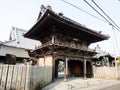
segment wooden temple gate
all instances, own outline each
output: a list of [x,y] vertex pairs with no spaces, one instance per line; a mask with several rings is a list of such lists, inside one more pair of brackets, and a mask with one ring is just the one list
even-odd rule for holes
[[93,75],[93,73],[91,59],[96,53],[95,51],[88,48],[89,44],[108,39],[108,36],[106,36],[90,29],[60,14],[56,14],[50,7],[45,7],[42,5],[40,13],[38,19],[37,23],[23,36],[32,39],[38,40],[43,44],[37,47],[36,47],[33,53],[34,53],[36,58],[37,56],[39,60],[38,61],[39,65],[50,65],[52,68],[52,74],[53,79],[59,75],[57,75],[58,69],[58,62],[60,59],[64,61],[64,80],[66,80],[66,76],[70,76],[75,75],[73,76],[78,76],[86,78],[86,76],[88,77],[92,77]]
[[55,78],[59,77],[58,76],[58,68],[59,60],[62,60],[64,63],[64,80],[66,80],[68,75],[68,77],[74,77],[72,76],[77,77],[85,77],[83,78],[89,77],[93,77],[93,71],[92,62],[89,60],[85,61],[87,60],[83,60],[75,59],[75,60],[72,58],[60,58],[62,59],[58,58],[60,59],[55,59],[55,69],[54,67],[55,70],[54,75],[55,73]]

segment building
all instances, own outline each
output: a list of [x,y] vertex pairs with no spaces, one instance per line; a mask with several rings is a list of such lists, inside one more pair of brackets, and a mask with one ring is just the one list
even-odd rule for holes
[[[16,58],[15,64],[20,64],[24,63],[24,60],[29,60],[30,57],[29,56],[27,51],[23,48],[22,48],[11,46],[0,44],[0,62],[1,64],[5,64],[7,59],[6,60],[7,57],[6,56],[7,54],[14,55]],[[11,61],[12,61],[12,60],[11,59]]]
[[27,59],[27,61],[32,60],[34,62],[36,62],[36,59],[35,58],[31,58],[29,55],[31,54],[28,52],[31,52],[31,50],[35,49],[36,46],[41,45],[40,41],[38,41],[26,38],[23,36],[27,31],[24,30],[19,28],[13,27],[12,28],[12,29],[10,33],[9,40],[10,41],[3,41],[5,42],[0,41],[0,63],[5,63],[6,59],[6,54],[8,54],[15,55],[16,57],[16,63],[18,64],[22,64],[24,61],[23,60]]
[[9,40],[9,41],[2,42],[2,44],[10,46],[24,48],[29,50],[34,49],[35,49],[35,47],[41,44],[39,41],[33,40],[26,38],[23,36],[27,31],[19,28],[13,27],[12,28],[12,29],[10,33]]
[[[20,53],[19,51],[20,56],[22,52],[23,54],[23,56],[21,56],[22,58],[24,58],[22,57],[27,55],[24,53],[28,53],[29,57],[29,59],[31,59],[34,63],[35,64],[36,63],[36,59],[32,57],[34,55],[31,55],[31,51],[35,49],[35,47],[38,47],[36,46],[41,45],[41,42],[36,40],[31,40],[33,39],[25,38],[23,35],[28,31],[19,28],[13,27],[12,28],[12,29],[10,33],[9,40],[10,41],[0,42],[2,46],[10,47],[8,48],[11,49],[11,52],[7,51],[9,52],[5,51],[7,53],[14,53],[13,55],[18,56],[18,55],[19,54],[14,52],[16,52],[21,49]],[[19,62],[19,59],[20,58],[17,58],[17,62]],[[5,56],[7,54],[4,54],[4,58]],[[14,51],[12,49],[13,47]],[[24,62],[22,61],[20,61],[20,62]],[[3,58],[3,55],[2,56]],[[27,57],[28,59],[28,56]]]
[[66,76],[73,76],[84,77],[84,78],[93,76],[93,71],[91,58],[97,53],[95,51],[88,48],[89,44],[108,39],[109,37],[105,35],[101,34],[86,27],[64,16],[61,13],[57,14],[52,10],[50,6],[44,7],[42,4],[41,9],[41,10],[37,21],[33,26],[24,36],[28,38],[41,41],[42,45],[41,45],[34,50],[34,52],[38,57],[38,64],[42,66],[47,65],[51,66],[54,69],[52,70],[53,80],[58,77],[58,67],[59,61],[63,61],[64,63],[64,79],[66,82]]
[[115,66],[115,58],[112,54],[104,52],[104,50],[103,52],[99,46],[98,44],[96,48],[95,49],[95,50],[97,53],[93,58],[93,64],[97,67],[101,67],[106,66],[107,67],[111,67]]

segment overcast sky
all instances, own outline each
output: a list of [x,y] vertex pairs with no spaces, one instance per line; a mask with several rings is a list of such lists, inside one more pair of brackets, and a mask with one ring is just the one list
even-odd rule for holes
[[[115,46],[114,43],[114,38],[112,28],[110,25],[91,16],[69,5],[65,3],[61,0],[0,0],[0,41],[3,41],[8,40],[11,28],[12,28],[12,26],[27,30],[28,31],[36,22],[40,9],[40,7],[42,4],[46,6],[46,5],[50,5],[54,11],[58,13],[61,12],[65,15],[64,16],[68,17],[86,26],[87,27],[97,31],[102,31],[103,34],[109,34],[110,37],[112,37],[107,40],[91,45],[90,44],[90,48],[94,48],[98,43],[99,45],[103,51],[104,51],[118,55],[120,55],[120,52],[115,43]],[[118,0],[95,0],[108,15],[120,26],[120,1]],[[84,1],[85,0],[65,0],[73,4],[98,17],[101,18],[98,14],[87,5]],[[119,38],[120,34],[117,30],[115,30],[118,46],[120,46],[120,42]],[[86,0],[89,1],[92,5],[94,4],[90,1],[92,0]]]

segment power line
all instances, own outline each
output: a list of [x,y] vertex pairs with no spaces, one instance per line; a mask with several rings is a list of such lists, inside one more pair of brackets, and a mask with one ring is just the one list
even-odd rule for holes
[[120,29],[120,27],[110,18],[111,17],[107,15],[101,7],[100,9],[100,6],[93,0],[92,1],[104,14],[105,14],[109,20],[111,20],[114,24],[114,25]]
[[114,36],[114,40],[112,41],[115,41],[116,45],[113,43],[114,47],[115,58],[115,66],[117,66],[116,57],[116,48],[115,47],[117,47],[118,51],[120,50],[118,46],[117,40],[115,32],[113,25],[112,28]]
[[[105,18],[100,12],[97,11],[91,4],[87,2],[86,0],[84,0],[94,10],[101,16],[112,26],[112,30],[113,30],[114,36],[115,38],[116,45],[119,51],[118,43],[117,43],[117,38],[116,37],[115,31],[114,28],[116,28],[120,32],[120,29],[118,29],[119,28],[119,26],[117,26],[117,24],[92,0],[93,3],[108,17],[108,19]],[[115,26],[112,23],[114,23],[115,24]],[[116,25],[118,28],[116,28]],[[110,21],[112,21],[112,23]],[[108,20],[108,19],[110,19]],[[110,21],[109,21],[110,20]]]
[[98,11],[89,3],[85,0],[84,1],[94,10],[102,17],[110,24],[108,25],[111,25],[115,28],[120,32],[120,29],[119,29],[115,26],[107,19]]
[[115,40],[117,48],[118,48],[118,51],[120,51],[118,44],[117,39],[115,32],[113,25],[112,28],[114,35]]
[[[110,21],[112,21],[113,24],[117,27],[120,29],[120,27],[109,17],[111,16],[108,16],[102,8],[93,0],[91,1],[105,14]],[[116,46],[120,52],[120,49],[119,49],[117,40],[114,28],[114,26],[112,24],[112,29],[113,31],[116,44]]]
[[100,13],[89,3],[85,0],[84,1],[94,10],[101,16],[110,24],[112,23],[108,20]]
[[80,8],[75,5],[68,2],[64,0],[60,0],[66,3],[79,10],[80,10],[85,13],[97,19],[106,23],[109,23],[104,20],[90,13],[89,13],[86,11]]
[[[109,25],[111,25],[114,32],[115,39],[117,47],[118,47],[117,38],[116,37],[114,29],[115,27],[120,32],[120,27],[103,11],[102,8],[101,8],[94,2],[94,0],[91,1],[107,16],[107,18],[103,16],[103,15],[98,11],[89,3],[86,0],[84,0],[92,9],[95,10],[101,17],[104,18],[105,20],[102,19],[95,16],[95,15],[92,14],[87,12],[88,12],[80,8],[77,6],[68,2],[64,0],[60,0],[68,4],[77,9],[80,10],[83,12],[95,18],[98,19],[106,23],[109,23]],[[111,20],[109,21],[109,20]],[[112,24],[112,23],[114,23]],[[108,19],[107,19],[108,18]],[[109,19],[109,20],[108,19]],[[106,20],[106,21],[105,21]],[[111,23],[112,22],[112,23]],[[114,25],[113,25],[114,24]],[[119,28],[119,29],[118,28]],[[119,49],[119,48],[118,48]]]

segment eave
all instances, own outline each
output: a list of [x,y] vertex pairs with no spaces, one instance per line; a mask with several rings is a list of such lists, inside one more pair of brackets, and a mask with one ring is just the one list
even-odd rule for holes
[[85,27],[78,23],[70,19],[63,16],[60,16],[56,14],[48,9],[44,14],[31,29],[24,35],[25,37],[33,39],[42,41],[45,36],[46,32],[47,33],[51,31],[47,29],[54,23],[55,24],[60,24],[58,25],[64,27],[69,28],[71,28],[69,29],[74,30],[73,32],[75,31],[80,33],[80,32],[84,33],[84,34],[89,36],[90,37],[91,37],[90,41],[88,42],[92,43],[104,40],[106,40],[110,37],[105,35],[104,35],[90,29]]

